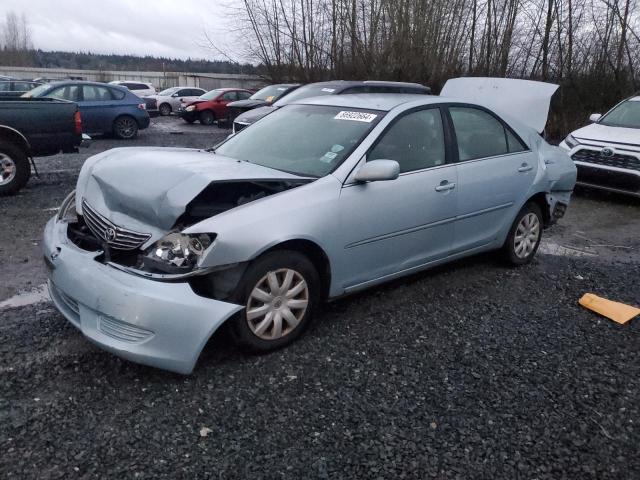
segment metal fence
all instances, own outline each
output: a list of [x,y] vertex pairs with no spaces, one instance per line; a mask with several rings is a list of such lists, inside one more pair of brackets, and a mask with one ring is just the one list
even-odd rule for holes
[[208,90],[224,87],[257,88],[265,84],[260,77],[254,75],[209,73],[169,72],[135,71],[84,70],[74,69],[40,68],[0,66],[0,74],[25,79],[32,79],[40,77],[53,79],[78,78],[91,81],[106,82],[117,80],[123,81],[127,80],[149,83],[160,89],[175,86],[191,86],[198,87]]

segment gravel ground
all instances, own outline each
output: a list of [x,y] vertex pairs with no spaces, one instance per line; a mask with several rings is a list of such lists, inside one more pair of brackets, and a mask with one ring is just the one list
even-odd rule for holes
[[[622,327],[581,308],[576,301],[586,291],[640,306],[640,201],[589,192],[578,192],[564,221],[547,232],[541,253],[531,265],[517,269],[504,268],[492,255],[482,255],[410,277],[327,305],[310,331],[290,348],[263,356],[246,356],[233,349],[224,333],[214,336],[192,376],[184,377],[129,363],[93,347],[46,302],[0,310],[0,473],[3,478],[322,478],[537,478],[640,478],[640,318]],[[44,223],[72,185],[86,156],[124,143],[106,139],[95,141],[89,152],[39,160],[43,174],[17,197],[0,199],[4,227],[0,232],[0,301],[42,284],[45,277],[38,245]],[[131,145],[210,146],[227,133],[214,127],[186,126],[173,119],[159,119]]]

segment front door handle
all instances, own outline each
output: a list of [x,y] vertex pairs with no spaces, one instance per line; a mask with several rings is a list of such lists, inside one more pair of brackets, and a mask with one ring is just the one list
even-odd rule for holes
[[533,167],[526,163],[523,163],[519,169],[518,167],[518,172],[527,172],[532,170],[533,168]]
[[446,191],[454,189],[456,185],[455,183],[451,183],[446,180],[443,180],[439,185],[435,187],[435,191],[440,192]]

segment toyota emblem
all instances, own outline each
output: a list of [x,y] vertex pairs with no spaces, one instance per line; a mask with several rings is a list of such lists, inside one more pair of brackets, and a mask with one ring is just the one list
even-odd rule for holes
[[107,242],[111,242],[115,240],[116,238],[116,230],[110,227],[106,229],[104,234],[104,238]]
[[611,157],[614,155],[614,151],[613,148],[609,147],[604,147],[600,152],[601,156],[606,157]]

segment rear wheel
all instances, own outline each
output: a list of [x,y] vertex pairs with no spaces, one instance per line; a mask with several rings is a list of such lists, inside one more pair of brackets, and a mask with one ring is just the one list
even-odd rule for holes
[[114,121],[113,128],[114,133],[117,138],[124,139],[132,139],[136,137],[138,133],[138,127],[137,123],[135,119],[129,116],[121,116]]
[[269,253],[255,260],[248,268],[239,284],[234,297],[235,302],[245,306],[244,311],[232,320],[231,330],[236,343],[245,350],[255,353],[263,353],[288,345],[300,336],[310,323],[320,299],[320,282],[318,274],[312,262],[305,256],[297,252],[281,250]]
[[199,113],[199,120],[201,124],[206,125],[211,125],[213,124],[215,120],[215,116],[213,112],[209,110],[205,110]]
[[2,141],[0,144],[0,195],[11,195],[17,193],[27,182],[30,176],[30,168],[29,161],[25,152],[16,145]]
[[529,202],[523,207],[516,217],[503,247],[503,253],[506,260],[513,265],[521,265],[529,263],[533,258],[537,251],[542,237],[543,219],[540,208],[534,203]]
[[172,106],[166,103],[164,103],[159,106],[159,113],[163,116],[167,116],[171,114],[172,110]]

